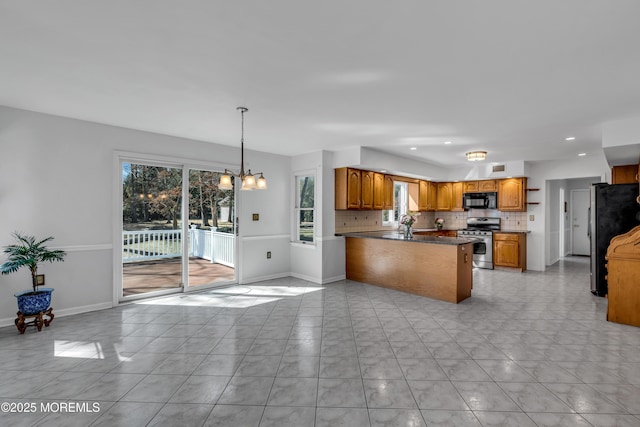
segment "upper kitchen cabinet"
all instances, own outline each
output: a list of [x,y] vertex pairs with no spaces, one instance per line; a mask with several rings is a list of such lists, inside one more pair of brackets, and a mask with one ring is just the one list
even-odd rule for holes
[[437,184],[437,198],[436,211],[451,211],[453,205],[452,201],[453,199],[452,184],[454,183],[448,182],[441,182]]
[[433,182],[420,180],[419,183],[419,196],[418,211],[432,211],[436,209],[437,205],[437,184]]
[[[389,186],[385,186],[386,179],[385,175],[371,171],[367,171],[349,168],[337,168],[335,171],[335,210],[342,210],[352,209],[375,210],[389,209],[393,208],[393,181],[392,177],[388,177],[391,181]],[[384,207],[389,204],[389,208]]]
[[385,208],[385,175],[380,173],[374,173],[373,180],[373,210],[381,210]]
[[526,178],[510,178],[506,179],[498,180],[498,210],[505,211],[526,211]]
[[639,165],[635,164],[631,165],[617,166],[612,167],[612,184],[620,184],[635,183],[639,182]]
[[467,181],[463,183],[463,193],[480,192],[497,192],[497,185],[496,180],[481,180],[479,181]]
[[375,173],[371,171],[360,171],[361,189],[361,197],[360,208],[365,209],[372,210],[374,205],[374,177]]
[[356,169],[346,168],[335,169],[335,209],[339,210],[354,209],[359,209],[361,201],[361,171]]
[[384,205],[383,210],[390,210],[394,208],[394,181],[392,175],[384,175]]
[[464,211],[463,204],[463,182],[451,182],[452,188],[452,204],[451,211]]
[[464,193],[477,192],[479,191],[479,188],[478,181],[467,181],[463,183],[463,191]]
[[478,181],[478,191],[481,192],[495,192],[497,191],[497,187],[496,180],[481,180],[483,181]]

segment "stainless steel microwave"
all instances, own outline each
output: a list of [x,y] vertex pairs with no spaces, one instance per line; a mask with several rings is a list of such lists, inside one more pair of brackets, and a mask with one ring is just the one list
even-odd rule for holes
[[483,192],[479,193],[463,193],[463,207],[466,209],[497,209],[497,192]]

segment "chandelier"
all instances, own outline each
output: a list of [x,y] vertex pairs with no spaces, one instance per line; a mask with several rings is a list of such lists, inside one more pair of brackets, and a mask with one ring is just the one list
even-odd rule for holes
[[257,178],[252,174],[250,168],[245,174],[244,165],[244,113],[249,110],[245,107],[236,107],[241,113],[241,160],[239,173],[237,174],[225,168],[224,174],[221,176],[218,188],[222,190],[232,190],[233,186],[231,176],[237,177],[242,181],[241,190],[249,191],[255,189],[263,190],[267,188],[267,183],[262,172],[255,173],[261,175]]
[[470,152],[467,152],[466,155],[468,161],[480,161],[485,160],[487,152],[485,151],[474,151]]

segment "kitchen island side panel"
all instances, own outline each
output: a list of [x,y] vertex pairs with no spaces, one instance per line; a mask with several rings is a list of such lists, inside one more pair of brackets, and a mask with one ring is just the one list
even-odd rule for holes
[[472,244],[456,245],[447,245],[376,239],[346,237],[346,279],[372,284],[453,303],[457,303],[471,296],[472,278]]

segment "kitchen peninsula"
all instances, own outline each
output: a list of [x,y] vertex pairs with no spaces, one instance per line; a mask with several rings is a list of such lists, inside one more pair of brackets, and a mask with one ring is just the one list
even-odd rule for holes
[[473,239],[427,235],[415,235],[410,239],[406,239],[403,234],[395,231],[371,231],[369,232],[343,233],[346,244],[346,275],[347,279],[376,285],[454,303],[457,303],[471,296],[472,278]]

